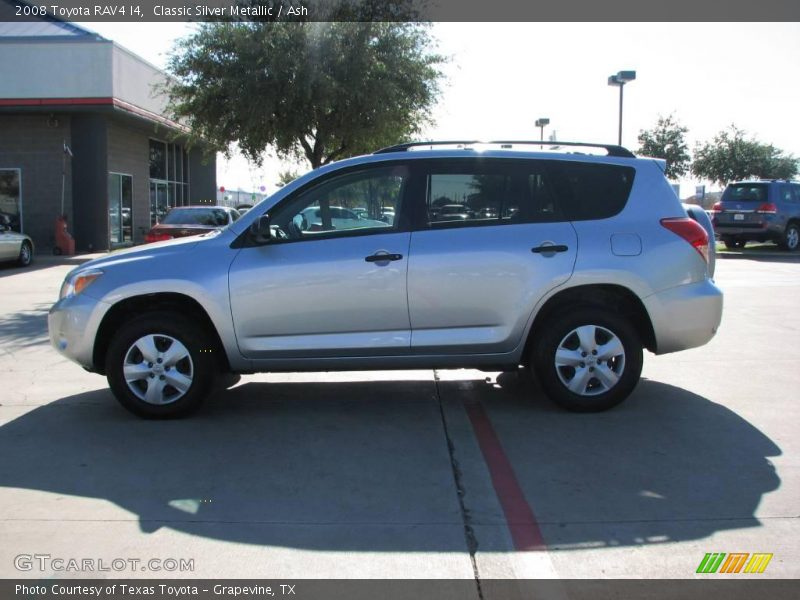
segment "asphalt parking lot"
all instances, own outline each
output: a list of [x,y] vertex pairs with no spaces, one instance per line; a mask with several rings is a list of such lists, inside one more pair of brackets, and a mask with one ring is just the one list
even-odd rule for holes
[[[717,261],[717,281],[726,293],[722,326],[716,338],[703,348],[667,356],[646,355],[642,382],[627,403],[605,414],[577,415],[558,411],[525,376],[467,370],[250,375],[187,421],[149,422],[131,416],[114,402],[104,379],[60,358],[46,340],[46,313],[74,260],[43,258],[29,270],[0,266],[0,553],[0,577],[81,577],[436,578],[692,578],[706,552],[773,553],[763,577],[794,578],[800,576],[800,411],[798,407],[800,260],[745,254]],[[52,557],[103,559],[193,559],[193,571],[163,573],[131,568],[109,573],[17,570],[15,556],[46,553]]]

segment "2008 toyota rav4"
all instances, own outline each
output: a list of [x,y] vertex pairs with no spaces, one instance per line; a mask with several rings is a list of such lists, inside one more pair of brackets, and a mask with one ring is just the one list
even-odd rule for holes
[[500,370],[531,366],[549,397],[565,408],[580,411],[606,410],[630,395],[641,375],[643,347],[659,355],[708,343],[721,321],[722,297],[707,269],[708,234],[687,215],[663,175],[663,162],[637,157],[619,146],[603,146],[605,155],[545,151],[519,143],[398,146],[324,167],[293,182],[221,231],[120,252],[83,264],[68,275],[48,318],[52,344],[63,354],[93,372],[105,374],[116,397],[126,408],[143,417],[171,417],[189,413],[228,374],[275,371],[472,367]]

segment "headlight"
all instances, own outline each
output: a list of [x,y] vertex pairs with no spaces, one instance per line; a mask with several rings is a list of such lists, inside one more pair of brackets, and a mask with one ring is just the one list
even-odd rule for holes
[[100,270],[87,270],[89,271],[80,272],[67,278],[62,285],[60,292],[59,299],[74,296],[79,294],[89,286],[93,282],[104,273]]

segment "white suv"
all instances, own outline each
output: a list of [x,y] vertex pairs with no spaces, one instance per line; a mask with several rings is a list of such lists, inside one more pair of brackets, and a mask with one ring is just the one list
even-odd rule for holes
[[[548,396],[568,410],[597,411],[616,405],[632,392],[641,374],[643,347],[659,355],[705,344],[715,334],[721,318],[723,296],[708,275],[709,234],[686,214],[663,174],[663,161],[636,157],[619,146],[602,146],[603,155],[563,152],[572,146],[559,142],[560,152],[540,150],[541,143],[428,143],[397,146],[314,170],[266,199],[222,231],[118,252],[71,271],[48,318],[52,344],[63,354],[92,371],[105,374],[115,395],[125,407],[144,417],[175,417],[195,409],[222,375],[258,372],[471,367],[499,370],[532,366]],[[369,215],[394,214],[392,220],[334,219],[334,212],[342,210]],[[305,229],[299,225],[310,208],[319,209],[319,223]],[[458,219],[441,218],[440,207],[463,206]]]

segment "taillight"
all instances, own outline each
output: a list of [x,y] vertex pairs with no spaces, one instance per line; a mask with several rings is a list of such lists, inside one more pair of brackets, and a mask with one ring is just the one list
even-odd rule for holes
[[777,214],[777,207],[774,203],[764,202],[757,208],[756,212],[760,214]]
[[174,238],[172,236],[167,234],[159,233],[147,233],[144,239],[146,243],[150,243],[169,240]]
[[711,210],[711,212],[715,213],[719,213],[724,212],[724,210],[722,202],[716,202],[713,206]]
[[675,218],[665,218],[660,221],[661,225],[686,240],[703,258],[707,263],[709,254],[709,239],[708,234],[704,228],[695,221],[688,217],[677,217]]

